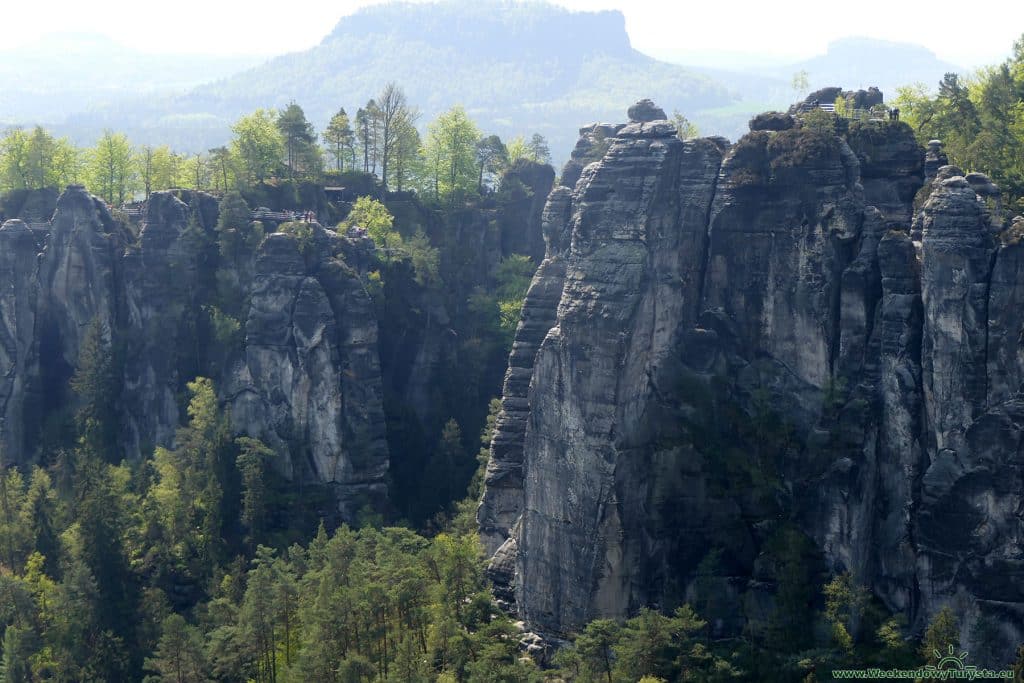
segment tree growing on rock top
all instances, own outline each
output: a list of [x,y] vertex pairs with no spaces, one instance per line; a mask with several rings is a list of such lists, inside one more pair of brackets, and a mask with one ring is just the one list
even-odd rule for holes
[[350,165],[354,166],[355,161],[354,154],[354,132],[349,118],[344,108],[341,108],[331,119],[322,136],[334,161],[337,172],[343,172],[346,160],[350,160]]
[[484,187],[485,173],[489,180],[497,175],[508,163],[508,150],[497,135],[490,135],[480,139],[476,145],[476,158],[479,170],[478,179],[478,192],[483,193]]
[[292,101],[277,117],[276,124],[284,144],[285,162],[291,181],[298,177],[312,177],[320,171],[320,151],[316,144],[317,137],[312,124],[308,121],[302,108]]
[[461,106],[456,106],[440,116],[428,126],[428,133],[424,148],[426,191],[434,196],[435,201],[447,201],[450,205],[458,198],[473,192],[477,185],[476,144],[480,137],[479,129]]
[[379,156],[381,163],[381,182],[386,190],[388,186],[388,178],[389,167],[394,157],[399,138],[410,126],[414,126],[418,113],[409,105],[403,90],[392,82],[387,84],[378,97],[379,123]]
[[231,144],[232,154],[240,161],[244,177],[249,181],[262,182],[275,174],[285,153],[284,140],[276,124],[277,112],[271,109],[258,109],[251,114],[242,117],[231,127],[235,136]]
[[90,155],[88,177],[90,187],[110,204],[121,204],[134,193],[137,177],[133,160],[133,150],[127,137],[121,133],[116,133],[108,129],[103,134]]

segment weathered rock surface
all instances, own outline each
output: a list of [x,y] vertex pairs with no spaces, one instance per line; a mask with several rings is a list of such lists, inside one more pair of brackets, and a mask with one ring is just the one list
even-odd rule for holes
[[334,235],[314,225],[317,234],[305,246],[290,234],[269,234],[257,254],[255,281],[245,325],[245,356],[232,368],[226,388],[236,429],[265,441],[279,452],[288,453],[284,472],[290,477],[333,484],[345,518],[352,519],[362,506],[382,507],[387,494],[384,478],[388,467],[383,408],[383,395],[377,348],[377,327],[370,299],[357,273],[331,254]]
[[500,253],[504,255],[515,254],[529,255],[537,264],[543,260],[545,252],[542,230],[537,230],[537,218],[541,213],[555,180],[554,170],[550,165],[520,160],[503,177],[497,192],[505,197],[497,217],[501,239]]
[[861,179],[867,204],[874,206],[883,213],[887,227],[905,230],[911,225],[913,217],[913,200],[924,181],[924,165],[919,146],[909,125],[904,122],[884,122],[851,122],[848,138],[849,145],[858,157]]
[[666,120],[667,117],[663,109],[654,104],[650,99],[643,99],[631,106],[628,111],[628,115],[631,122],[640,123]]
[[[479,518],[499,596],[537,632],[563,635],[601,616],[623,617],[639,607],[708,598],[708,577],[697,580],[697,568],[713,545],[725,569],[715,588],[714,628],[724,632],[761,628],[772,601],[772,544],[786,515],[815,543],[830,571],[849,571],[919,632],[938,608],[951,603],[963,616],[962,643],[969,644],[975,618],[994,620],[1004,640],[995,649],[1009,661],[1024,631],[1020,529],[1024,361],[1020,336],[1024,295],[1021,228],[1001,229],[991,217],[997,190],[987,179],[948,166],[931,171],[930,195],[915,217],[913,202],[926,177],[925,156],[903,123],[875,122],[854,125],[846,138],[761,124],[732,148],[711,140],[680,142],[632,111],[634,122],[595,143],[595,127],[581,130],[580,157],[603,149],[602,157],[577,161],[568,186],[551,192],[545,227],[564,252],[549,254],[534,280],[512,355]],[[857,107],[871,105],[881,94],[850,93]]]
[[27,413],[32,413],[31,406],[26,412],[26,403],[38,397],[38,389],[30,385],[38,373],[38,345],[36,337],[37,300],[39,287],[37,254],[39,248],[35,236],[22,220],[9,220],[0,227],[0,379],[0,448],[3,454],[3,464],[21,462],[30,447],[28,440],[32,431],[32,425],[26,424]]
[[544,212],[544,228],[547,235],[557,236],[549,240],[548,254],[536,273],[527,294],[513,344],[503,388],[502,405],[491,446],[491,455],[486,474],[487,491],[478,514],[485,548],[491,554],[509,537],[512,525],[522,513],[522,457],[528,407],[527,397],[537,349],[554,322],[565,279],[565,253],[568,245],[562,245],[558,236],[565,232],[571,193],[567,188],[561,187],[552,192]]
[[217,199],[204,193],[184,191],[157,192],[150,197],[138,241],[111,216],[103,202],[72,185],[57,199],[52,219],[38,230],[19,220],[7,221],[0,230],[0,396],[0,439],[6,463],[30,461],[45,418],[71,401],[67,388],[89,326],[98,323],[106,339],[119,349],[118,444],[127,458],[145,457],[156,445],[173,447],[186,383],[200,374],[212,375],[238,432],[262,438],[283,456],[275,460],[285,475],[332,486],[338,495],[341,517],[352,520],[362,506],[384,507],[388,462],[375,311],[360,274],[345,263],[346,254],[363,271],[377,263],[369,240],[348,240],[314,225],[307,242],[283,233],[268,236],[252,264],[224,264],[256,274],[225,278],[238,286],[245,315],[237,342],[221,340],[200,349],[200,330],[209,329],[217,263]]
[[582,173],[583,168],[587,165],[601,160],[607,151],[612,139],[626,124],[594,124],[580,129],[580,137],[571,155],[570,159],[563,168],[561,176],[561,184],[571,189],[575,187]]
[[189,334],[194,331],[200,304],[204,265],[209,266],[209,243],[217,217],[201,210],[199,202],[212,203],[214,212],[217,204],[209,195],[196,195],[191,206],[169,191],[153,193],[150,198],[138,245],[125,251],[123,259],[125,300],[124,327],[132,341],[127,345],[124,363],[124,414],[121,439],[129,458],[141,458],[155,446],[171,446],[181,417],[178,396],[199,368],[182,366],[179,350],[189,346]]
[[925,381],[924,392],[926,412],[932,432],[934,453],[940,454],[947,450],[962,450],[965,431],[985,408],[987,388],[987,346],[988,296],[995,246],[988,214],[974,191],[963,177],[953,177],[940,182],[923,208],[922,233],[922,295],[925,312],[922,354]]
[[931,181],[936,175],[939,168],[948,165],[949,161],[947,156],[942,149],[942,141],[933,139],[928,143],[924,166],[925,177],[927,181]]
[[30,455],[45,416],[58,408],[67,391],[67,384],[77,363],[80,345],[90,324],[96,321],[110,335],[116,323],[119,300],[119,261],[125,238],[104,205],[79,186],[71,186],[58,198],[52,220],[41,229],[31,229],[22,220],[8,221],[3,229],[3,263],[0,268],[6,286],[2,301],[3,357],[6,378],[0,385],[0,395],[6,397],[2,410],[4,458],[9,462],[24,462]]
[[[571,220],[572,242],[566,264],[565,285],[555,324],[542,343],[536,357],[524,443],[526,483],[518,545],[531,551],[519,554],[516,599],[528,621],[542,625],[582,623],[588,615],[621,614],[645,600],[646,578],[634,570],[641,546],[624,544],[621,532],[635,520],[624,516],[616,500],[631,507],[643,503],[621,498],[642,493],[627,488],[633,448],[641,443],[641,419],[651,392],[650,379],[671,352],[681,322],[694,319],[699,291],[686,285],[697,281],[704,265],[705,218],[714,192],[721,150],[706,140],[683,143],[673,137],[663,138],[655,132],[655,137],[616,137],[601,163],[588,166],[577,186]],[[533,591],[532,586],[549,586],[550,590]]]

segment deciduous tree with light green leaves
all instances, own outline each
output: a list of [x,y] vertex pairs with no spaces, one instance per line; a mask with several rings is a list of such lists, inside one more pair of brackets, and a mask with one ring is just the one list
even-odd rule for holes
[[182,178],[185,164],[181,156],[173,152],[169,146],[165,145],[154,147],[148,145],[141,148],[136,155],[135,161],[142,186],[147,197],[151,192],[165,190],[186,185]]
[[437,201],[453,202],[458,198],[474,191],[477,183],[476,145],[481,136],[476,124],[469,118],[462,106],[456,106],[439,117],[429,125],[423,153],[428,171],[429,190]]
[[231,153],[239,161],[243,176],[250,181],[262,182],[276,173],[285,154],[284,140],[276,124],[277,114],[276,110],[260,108],[251,114],[242,117],[231,127],[235,136],[231,144]]
[[390,167],[396,191],[401,191],[417,174],[422,172],[419,153],[421,148],[421,138],[412,120],[402,123],[397,130],[395,141],[392,147],[392,159]]
[[65,138],[56,139],[44,128],[36,126],[30,133],[18,128],[9,130],[0,141],[0,190],[37,189],[48,187],[60,187],[79,180],[82,164],[81,151]]
[[111,204],[120,205],[130,198],[138,183],[138,175],[134,161],[133,149],[127,137],[121,133],[116,133],[108,129],[104,133],[94,148],[90,151],[88,169],[88,184],[91,191],[97,194]]
[[234,162],[230,149],[226,146],[221,146],[208,150],[210,167],[211,167],[214,189],[221,192],[227,192],[229,188],[233,185],[235,175],[233,166]]
[[384,204],[370,197],[359,197],[354,204],[343,226],[347,228],[352,227],[359,227],[364,228],[377,246],[384,249],[398,247],[401,243],[400,234],[393,227],[393,217]]
[[988,174],[1001,189],[1008,217],[1024,211],[1024,76],[1024,36],[1015,43],[1011,57],[999,65],[982,69],[966,79],[953,72],[946,74],[933,92],[924,83],[900,88],[894,105],[900,109],[900,120],[912,126],[921,144],[934,138],[942,141],[950,162],[967,171],[978,171]]
[[28,153],[29,135],[23,130],[19,128],[12,128],[0,142],[0,178],[2,178],[2,186],[4,190],[23,189],[29,186]]
[[699,136],[699,131],[698,127],[677,110],[673,114],[673,122],[676,126],[677,136],[680,140],[688,140]]

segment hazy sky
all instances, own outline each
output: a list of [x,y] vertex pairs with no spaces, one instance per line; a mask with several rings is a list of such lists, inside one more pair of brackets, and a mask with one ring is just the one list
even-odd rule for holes
[[[998,61],[1008,56],[1012,43],[1024,33],[1024,2],[1016,0],[973,6],[963,0],[931,0],[924,2],[901,0],[790,0],[786,2],[755,0],[554,0],[557,4],[574,9],[621,9],[635,48],[661,57],[710,51],[757,54],[769,58],[803,58],[822,53],[830,39],[853,35],[923,44],[948,61],[969,66]],[[153,51],[275,54],[303,49],[318,43],[344,14],[384,0],[289,0],[283,3],[210,0],[176,0],[172,4],[134,0],[92,0],[84,3],[67,0],[36,0],[3,3],[4,47],[15,47],[50,33],[68,31],[109,33],[127,45]]]

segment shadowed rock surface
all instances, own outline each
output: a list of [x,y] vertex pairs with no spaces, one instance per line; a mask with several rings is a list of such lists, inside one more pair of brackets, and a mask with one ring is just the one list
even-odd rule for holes
[[0,230],[0,279],[5,285],[0,301],[0,366],[6,371],[0,386],[0,435],[7,464],[29,462],[45,421],[70,401],[67,384],[77,366],[82,342],[89,326],[96,322],[114,349],[119,380],[117,453],[108,457],[146,457],[154,446],[172,447],[183,416],[181,402],[187,381],[214,368],[223,368],[214,379],[237,432],[261,438],[278,452],[277,465],[287,477],[330,485],[336,491],[342,518],[353,519],[361,506],[385,507],[387,459],[376,315],[360,275],[345,263],[345,253],[364,267],[377,261],[370,240],[348,240],[313,224],[313,237],[301,249],[293,236],[273,233],[258,251],[224,266],[235,271],[226,280],[238,286],[246,315],[236,342],[218,338],[206,348],[195,347],[201,332],[211,325],[210,293],[215,290],[217,199],[201,192],[171,191],[151,194],[138,241],[112,218],[103,202],[72,185],[59,198],[51,221],[35,231],[19,220],[8,220]]
[[[964,615],[961,643],[970,648],[973,624],[982,616],[998,625],[997,653],[1009,662],[1024,631],[1020,546],[1022,383],[1020,230],[1000,230],[994,185],[949,166],[934,170],[927,200],[915,217],[913,202],[926,177],[925,154],[902,122],[856,122],[844,137],[780,125],[768,116],[732,148],[715,139],[680,142],[643,114],[654,105],[640,102],[629,125],[582,128],[576,156],[547,202],[545,229],[559,236],[533,281],[513,350],[479,518],[499,596],[535,630],[554,635],[570,633],[596,617],[624,617],[640,607],[713,602],[712,628],[717,633],[763,632],[775,597],[778,539],[804,535],[828,571],[848,571],[919,633],[935,611],[948,604]],[[854,106],[871,106],[879,95],[850,92]],[[720,571],[697,570],[713,555]]]

